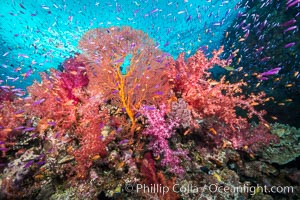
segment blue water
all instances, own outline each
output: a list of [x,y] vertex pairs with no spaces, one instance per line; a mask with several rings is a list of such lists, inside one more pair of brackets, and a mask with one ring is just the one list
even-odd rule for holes
[[[242,8],[233,9],[239,1],[235,0],[228,1],[220,0],[179,0],[175,1],[167,0],[136,0],[132,1],[102,0],[85,0],[81,1],[77,0],[54,0],[50,1],[42,0],[37,1],[29,0],[1,0],[0,17],[1,46],[0,51],[0,78],[8,84],[23,88],[32,84],[34,79],[39,80],[38,72],[44,71],[50,68],[56,68],[67,58],[78,52],[77,48],[77,44],[84,32],[92,28],[116,26],[122,26],[126,25],[146,32],[155,42],[157,47],[170,54],[176,58],[180,52],[185,52],[187,56],[194,53],[199,47],[208,45],[208,51],[220,47],[220,42],[224,36],[224,31],[232,22],[236,15]],[[32,73],[27,77],[23,76],[32,68]]]

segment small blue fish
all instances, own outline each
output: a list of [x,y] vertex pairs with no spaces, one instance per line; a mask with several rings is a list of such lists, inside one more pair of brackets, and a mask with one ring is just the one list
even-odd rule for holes
[[153,106],[145,106],[147,105],[143,106],[144,109],[149,110],[155,110],[155,107]]
[[48,125],[52,126],[56,126],[56,122],[48,122]]
[[0,148],[0,151],[8,151],[8,148],[2,147],[4,148]]
[[162,93],[164,92],[158,91],[156,92],[155,93],[155,94],[160,95],[164,94]]
[[24,168],[28,168],[32,165],[34,161],[32,160],[30,161],[28,161],[24,166]]
[[297,43],[294,42],[292,42],[287,44],[283,47],[285,48],[289,48],[295,45]]
[[117,144],[121,145],[129,142],[129,140],[127,139],[125,139],[121,141]]
[[192,16],[190,14],[189,16],[186,20],[187,23],[189,21],[192,20]]
[[23,134],[25,132],[32,131],[36,129],[35,127],[28,127],[30,128],[26,128],[23,130]]
[[56,133],[54,138],[56,139],[60,136],[60,132],[58,132]]
[[43,98],[34,102],[33,103],[32,105],[38,105],[45,101],[45,98]]
[[15,130],[20,130],[26,128],[23,126],[19,126],[15,128],[13,129]]
[[41,166],[45,164],[47,162],[43,161],[40,161],[36,163],[38,166]]
[[19,6],[22,8],[26,10],[26,9],[20,2]]

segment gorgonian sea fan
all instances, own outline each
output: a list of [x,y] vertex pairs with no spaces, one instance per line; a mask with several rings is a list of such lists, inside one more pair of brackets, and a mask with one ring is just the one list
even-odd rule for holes
[[97,94],[101,93],[106,100],[111,100],[112,104],[120,108],[124,108],[126,112],[131,120],[133,129],[135,122],[135,114],[139,109],[142,104],[153,105],[157,105],[168,100],[171,95],[170,84],[169,86],[167,71],[169,68],[169,61],[171,58],[155,47],[154,42],[145,34],[141,31],[135,30],[129,27],[114,27],[107,29],[94,29],[87,32],[79,42],[79,47],[83,52],[80,58],[87,68],[87,74],[90,80],[88,88],[93,94]]

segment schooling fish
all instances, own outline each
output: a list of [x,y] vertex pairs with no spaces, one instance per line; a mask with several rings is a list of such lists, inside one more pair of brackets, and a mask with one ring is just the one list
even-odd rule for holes
[[21,126],[14,128],[14,130],[20,130],[26,128],[24,126]]
[[263,76],[268,76],[278,74],[278,72],[282,69],[279,67],[277,68],[275,68],[270,70],[266,72],[261,73],[260,75]]
[[34,102],[33,101],[33,105],[38,105],[45,101],[45,98],[43,98]]
[[265,57],[260,60],[262,62],[264,62],[270,60],[270,57]]
[[48,125],[52,126],[56,126],[56,122],[48,122]]
[[2,147],[1,149],[0,147],[0,151],[8,151],[8,148]]
[[259,78],[257,79],[264,80],[268,80],[267,76],[275,75],[278,74],[281,69],[282,68],[279,67],[272,69],[268,71],[262,73],[257,76]]
[[121,141],[117,144],[122,145],[128,143],[130,141],[127,139],[125,139]]
[[287,5],[287,9],[288,8],[292,7],[298,4],[299,2],[300,4],[300,0],[295,0],[295,1],[290,3],[290,4]]
[[32,160],[30,161],[28,161],[24,166],[24,168],[28,168],[32,165],[34,161]]
[[189,21],[192,20],[192,16],[190,14],[189,16],[186,20],[187,23]]
[[298,28],[297,26],[293,26],[291,27],[290,27],[284,30],[284,33],[294,30]]
[[4,53],[2,56],[4,57],[8,55],[10,53],[8,52]]
[[287,27],[285,26],[289,26],[295,23],[296,21],[294,18],[282,24],[282,26]]
[[143,108],[145,108],[147,110],[155,110],[155,107],[153,106],[145,106],[147,105],[143,106]]
[[26,9],[20,2],[19,6],[22,8],[26,10]]
[[22,57],[25,58],[29,58],[29,56],[28,55],[19,53],[18,56],[18,58]]
[[24,77],[25,80],[32,72],[34,70],[31,68],[25,73],[21,75]]
[[224,69],[226,69],[228,71],[236,71],[238,70],[231,66],[225,66]]
[[32,131],[36,129],[35,127],[28,127],[30,128],[26,128],[22,131],[25,132]]
[[285,48],[288,48],[293,46],[297,43],[294,42],[292,42],[287,44],[283,47]]

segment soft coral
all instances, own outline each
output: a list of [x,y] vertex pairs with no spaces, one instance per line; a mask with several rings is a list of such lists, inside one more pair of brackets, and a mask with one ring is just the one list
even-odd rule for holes
[[[264,93],[245,95],[242,88],[248,85],[242,81],[235,83],[228,83],[223,76],[219,81],[210,79],[210,73],[208,70],[212,68],[216,65],[224,67],[230,64],[230,60],[223,60],[218,57],[224,51],[222,46],[218,51],[214,51],[211,58],[207,58],[203,51],[199,50],[192,56],[186,60],[184,58],[184,54],[181,54],[171,66],[170,74],[170,78],[173,82],[175,92],[185,100],[189,105],[193,113],[193,117],[199,121],[205,121],[205,126],[209,132],[220,135],[214,139],[218,143],[220,138],[229,140],[235,144],[234,146],[239,148],[251,142],[248,139],[243,141],[246,137],[240,135],[250,135],[249,130],[251,126],[248,120],[255,117],[260,120],[261,123],[265,124],[267,123],[262,116],[266,113],[262,110],[258,111],[253,106],[264,104]],[[259,130],[260,137],[255,137],[258,142],[258,138],[271,138],[270,135],[266,129],[258,128]],[[246,117],[242,117],[237,111],[248,113]],[[236,144],[236,138],[239,138],[239,144]],[[269,140],[264,140],[265,144],[271,141]]]
[[187,156],[187,152],[179,148],[176,150],[172,150],[169,145],[169,140],[171,136],[175,134],[175,129],[179,124],[177,119],[170,120],[166,119],[166,107],[163,103],[158,110],[154,107],[144,106],[141,111],[146,117],[148,121],[148,126],[143,133],[144,134],[150,136],[152,140],[149,145],[150,149],[153,151],[154,155],[159,156],[160,154],[164,155],[161,161],[162,166],[167,166],[169,171],[180,176],[183,175],[184,171],[183,167],[180,166],[180,159],[181,157],[189,161],[189,157]]
[[74,58],[70,58],[64,61],[62,65],[63,67],[63,71],[60,75],[61,85],[67,92],[68,93],[67,95],[69,99],[74,99],[72,100],[77,101],[79,100],[73,93],[73,89],[78,88],[86,87],[87,86],[89,82],[89,77],[88,79],[84,63],[82,62],[78,59],[78,55],[75,55]]

